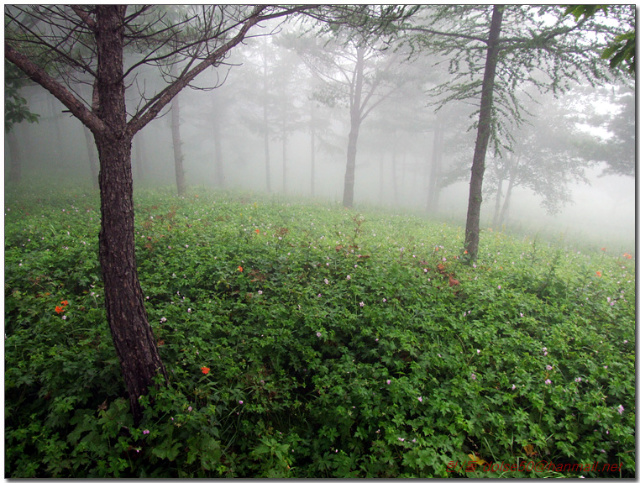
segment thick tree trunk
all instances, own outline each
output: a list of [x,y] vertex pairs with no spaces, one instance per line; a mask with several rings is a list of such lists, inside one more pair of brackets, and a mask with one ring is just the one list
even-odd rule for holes
[[86,144],[89,160],[89,164],[91,175],[92,184],[94,189],[99,189],[99,182],[98,178],[99,174],[99,162],[96,153],[96,147],[95,142],[90,130],[85,126],[83,124],[83,129],[85,137]]
[[499,51],[498,44],[502,21],[504,6],[494,5],[490,30],[483,82],[482,87],[478,129],[471,173],[470,187],[465,236],[465,248],[471,260],[475,260],[478,254],[480,227],[480,211],[482,200],[482,190],[486,153],[490,137],[494,82]]
[[173,99],[171,105],[171,124],[172,140],[174,155],[175,172],[176,178],[177,192],[178,196],[184,196],[186,192],[186,188],[184,168],[184,159],[183,155],[180,128],[180,110],[179,95],[176,95]]
[[22,178],[22,156],[21,149],[14,131],[13,129],[6,134],[9,151],[10,164],[9,167],[9,176],[8,181],[13,184],[16,184],[20,182]]
[[131,165],[131,140],[126,133],[126,118],[125,89],[123,79],[123,50],[124,32],[122,26],[126,7],[107,5],[97,6],[97,28],[99,117],[107,127],[106,132],[99,134],[94,133],[100,161],[101,227],[99,238],[99,256],[104,281],[106,312],[117,354],[121,364],[125,384],[129,394],[132,413],[137,424],[143,416],[138,398],[147,392],[157,374],[167,375],[159,355],[154,337],[147,318],[143,295],[138,278],[135,258],[133,188]]

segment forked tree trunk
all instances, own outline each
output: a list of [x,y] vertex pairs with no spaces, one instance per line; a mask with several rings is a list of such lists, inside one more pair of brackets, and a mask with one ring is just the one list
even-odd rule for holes
[[488,46],[482,87],[478,129],[471,173],[470,188],[465,235],[465,248],[471,260],[477,259],[479,243],[480,227],[480,211],[482,200],[482,190],[486,153],[489,141],[491,128],[491,114],[493,99],[493,92],[499,49],[498,44],[503,15],[504,6],[494,5],[488,42]]
[[357,147],[360,126],[362,122],[361,102],[364,79],[364,48],[358,47],[357,50],[356,73],[355,83],[353,95],[350,101],[350,129],[347,150],[347,162],[345,175],[343,199],[343,206],[347,208],[353,207],[354,195],[355,171],[355,167]]
[[512,197],[512,191],[517,182],[517,169],[520,161],[520,157],[516,157],[516,159],[511,158],[511,165],[509,171],[509,182],[503,205],[498,220],[498,224],[501,225],[507,222],[511,199]]
[[131,166],[131,140],[126,134],[125,86],[123,80],[123,47],[124,41],[123,20],[126,7],[97,6],[97,28],[99,117],[109,127],[104,134],[95,134],[100,161],[101,227],[99,238],[99,257],[104,281],[106,312],[117,354],[119,358],[134,420],[138,423],[142,415],[138,397],[146,393],[156,375],[161,374],[166,378],[167,374],[160,357],[144,305],[144,299],[138,277],[135,257],[133,189]]

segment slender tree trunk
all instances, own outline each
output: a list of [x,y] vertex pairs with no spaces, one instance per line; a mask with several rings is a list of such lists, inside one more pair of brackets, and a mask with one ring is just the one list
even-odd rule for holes
[[16,184],[20,182],[22,178],[22,152],[14,130],[13,129],[6,134],[10,161],[9,177],[8,181],[13,184]]
[[384,154],[380,153],[379,172],[379,182],[380,180],[379,189],[379,199],[383,201],[384,185]]
[[221,139],[221,133],[220,120],[217,114],[214,114],[212,121],[212,135],[214,143],[214,166],[215,186],[219,188],[224,188],[224,175]]
[[100,5],[97,9],[96,34],[98,57],[98,86],[99,104],[98,115],[108,128],[104,134],[94,134],[100,159],[101,227],[99,238],[99,256],[104,282],[106,311],[116,351],[120,361],[134,419],[137,425],[141,419],[142,413],[138,398],[147,392],[157,374],[166,375],[148,319],[144,305],[144,299],[138,277],[135,256],[133,190],[131,166],[131,140],[126,133],[126,111],[123,69],[124,31],[122,26],[126,10],[126,6]]
[[465,247],[471,261],[477,259],[478,254],[480,227],[480,211],[482,200],[482,190],[486,153],[489,141],[491,128],[491,114],[493,99],[493,91],[499,51],[498,41],[501,29],[504,6],[494,5],[488,42],[488,46],[481,95],[478,129],[471,173],[470,187],[465,236]]
[[264,127],[265,131],[264,138],[265,167],[265,175],[267,192],[271,194],[272,188],[271,189],[270,167],[270,157],[269,134],[269,125],[267,117],[267,109],[265,103],[264,110]]
[[287,136],[286,113],[286,107],[283,114],[282,123],[282,160],[283,164],[282,169],[282,174],[283,194],[284,192],[286,195],[287,189],[286,179],[287,175]]
[[56,161],[66,158],[66,152],[65,147],[62,141],[65,137],[62,132],[61,125],[61,106],[54,97],[47,96],[50,115],[48,121],[49,127],[48,125],[49,132],[53,131],[54,139],[48,144],[47,151],[48,156]]
[[176,179],[177,191],[178,196],[184,196],[186,192],[186,188],[184,168],[184,158],[182,150],[182,146],[180,128],[180,104],[179,99],[180,95],[178,94],[173,99],[171,103],[171,124],[172,138]]
[[263,53],[263,100],[263,117],[264,139],[265,165],[265,169],[266,171],[265,176],[267,192],[271,193],[270,162],[269,136],[270,134],[268,114],[268,64],[267,59],[268,55],[267,48],[267,42],[265,38]]
[[359,134],[359,124],[354,125],[352,119],[352,127],[349,134],[347,152],[347,163],[345,175],[343,198],[343,206],[347,208],[353,207],[354,195],[355,171],[355,166],[357,146],[357,142]]
[[496,197],[496,201],[495,205],[493,218],[492,222],[492,226],[495,228],[498,226],[500,209],[502,196],[502,188],[504,180],[501,173],[498,182]]
[[315,195],[315,176],[316,152],[316,134],[315,125],[316,121],[315,116],[315,110],[314,105],[315,104],[311,103],[311,117],[310,121],[311,141],[311,167],[310,184],[310,188],[311,196],[314,197]]
[[85,137],[86,144],[89,160],[89,164],[91,175],[92,184],[94,189],[99,189],[98,175],[99,177],[99,162],[97,158],[95,140],[94,140],[90,130],[85,126],[83,124],[83,129]]
[[361,122],[361,100],[364,78],[364,48],[358,47],[357,50],[356,75],[353,94],[350,100],[350,129],[347,150],[347,163],[345,175],[343,199],[343,206],[347,208],[353,207],[354,195],[355,168],[357,144]]
[[431,168],[429,178],[427,208],[427,213],[436,213],[438,209],[439,193],[439,182],[442,154],[443,132],[439,125],[439,118],[436,116],[436,124],[433,135],[433,143],[431,161]]
[[397,168],[398,170],[397,163],[397,141],[394,135],[394,140],[392,150],[392,157],[391,161],[392,173],[392,177],[394,197],[394,203],[397,204],[398,202],[398,181]]
[[512,158],[512,163],[509,170],[509,183],[500,215],[498,219],[498,226],[506,223],[508,216],[513,187],[517,184],[517,170],[519,163],[520,159],[518,156],[514,161]]
[[504,224],[507,222],[510,205],[513,184],[512,180],[510,180],[507,191],[505,195],[504,203],[503,203],[498,220],[498,227]]

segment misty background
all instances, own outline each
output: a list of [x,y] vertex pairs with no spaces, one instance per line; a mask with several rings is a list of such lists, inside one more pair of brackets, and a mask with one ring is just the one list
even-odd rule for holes
[[[348,136],[350,127],[349,109],[339,86],[331,81],[340,78],[340,68],[334,74],[326,66],[332,62],[348,70],[350,52],[329,37],[302,36],[302,26],[288,23],[278,35],[250,38],[228,58],[225,65],[202,74],[193,87],[180,92],[180,134],[187,186],[263,192],[341,202],[343,195]],[[523,125],[510,128],[516,145],[487,158],[482,213],[482,227],[574,241],[635,253],[635,86],[619,84],[595,88],[576,86],[566,94],[555,96],[522,89],[522,101],[531,113]],[[357,151],[354,198],[357,205],[389,207],[463,225],[468,203],[470,170],[475,139],[473,104],[457,101],[448,102],[437,113],[433,89],[446,74],[446,66],[427,56],[411,59],[401,50],[371,53],[370,70],[386,82],[375,95],[381,100],[362,123]],[[65,106],[38,85],[28,85],[20,89],[31,111],[39,116],[38,123],[20,123],[14,127],[14,140],[5,135],[5,188],[10,188],[10,160],[19,156],[23,179],[44,179],[53,189],[67,181],[91,185],[90,157],[95,155],[95,146],[80,122],[65,111]],[[171,112],[166,108],[162,116],[134,137],[132,159],[135,188],[176,185]],[[163,84],[150,70],[135,80],[144,85]],[[511,168],[529,166],[509,189]],[[628,144],[623,150],[608,148],[615,142]],[[610,169],[620,161],[628,168]],[[505,209],[507,191],[511,199]],[[139,100],[130,98],[131,107]]]

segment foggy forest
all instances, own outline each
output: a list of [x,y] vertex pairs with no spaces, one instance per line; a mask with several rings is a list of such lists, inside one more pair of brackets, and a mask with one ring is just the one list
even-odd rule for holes
[[297,5],[5,5],[5,296],[5,477],[339,477],[635,477],[635,5]]

